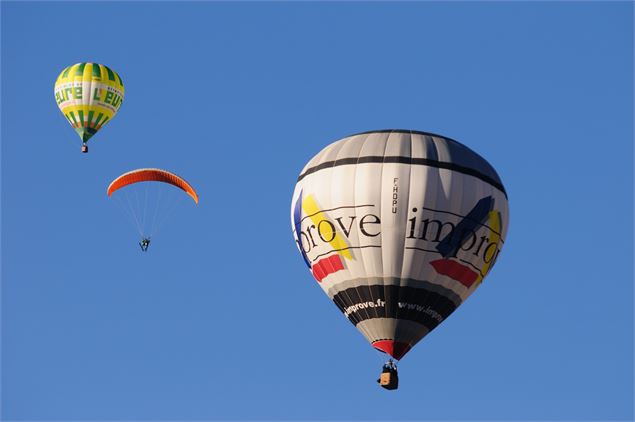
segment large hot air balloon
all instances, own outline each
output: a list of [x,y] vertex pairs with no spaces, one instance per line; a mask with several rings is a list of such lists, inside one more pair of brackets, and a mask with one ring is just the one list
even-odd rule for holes
[[475,291],[492,268],[503,246],[508,224],[508,204],[505,190],[494,168],[479,155],[460,143],[440,135],[408,130],[383,130],[357,134],[340,140],[323,149],[302,170],[292,197],[291,220],[295,240],[301,255],[320,287],[374,347],[399,360],[419,341],[442,322]]
[[57,78],[54,89],[56,102],[63,114],[79,135],[82,141],[82,152],[88,152],[87,142],[91,137],[113,118],[121,106],[124,96],[124,87],[120,76],[115,72],[105,65],[94,63],[78,63],[64,69]]
[[177,175],[166,170],[154,168],[143,168],[124,173],[113,180],[106,190],[109,198],[115,193],[122,190],[117,196],[120,204],[125,213],[129,215],[136,226],[141,238],[139,245],[143,251],[147,251],[151,238],[174,210],[182,201],[183,197],[189,196],[197,205],[199,200],[197,193],[189,183]]

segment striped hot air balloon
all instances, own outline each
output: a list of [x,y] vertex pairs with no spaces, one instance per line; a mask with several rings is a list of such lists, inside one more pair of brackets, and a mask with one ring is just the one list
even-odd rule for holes
[[295,241],[302,257],[319,285],[340,310],[376,349],[399,360],[419,341],[442,322],[475,291],[492,268],[503,245],[508,224],[508,206],[506,190],[493,167],[474,151],[451,139],[430,133],[405,130],[382,130],[353,135],[329,145],[308,162],[300,174],[292,197],[291,220]]
[[78,63],[64,69],[57,78],[54,90],[56,103],[66,118],[79,135],[82,142],[82,152],[88,152],[87,141],[115,116],[122,104],[124,96],[124,86],[120,76],[107,66],[95,63]]

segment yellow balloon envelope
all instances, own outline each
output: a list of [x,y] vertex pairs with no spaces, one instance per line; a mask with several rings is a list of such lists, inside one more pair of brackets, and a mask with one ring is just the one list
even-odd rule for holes
[[78,63],[64,69],[57,78],[54,89],[56,102],[61,111],[76,131],[84,144],[82,151],[87,152],[86,142],[108,122],[115,116],[121,106],[124,96],[124,87],[121,77],[107,66],[95,63]]

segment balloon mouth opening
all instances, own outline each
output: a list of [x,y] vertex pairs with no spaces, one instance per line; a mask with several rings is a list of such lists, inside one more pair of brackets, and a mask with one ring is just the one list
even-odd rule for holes
[[94,129],[87,127],[78,127],[74,129],[76,130],[76,131],[80,137],[83,143],[85,143],[98,131]]
[[398,360],[402,358],[411,348],[411,344],[399,342],[392,340],[380,340],[372,343],[373,347],[389,355]]

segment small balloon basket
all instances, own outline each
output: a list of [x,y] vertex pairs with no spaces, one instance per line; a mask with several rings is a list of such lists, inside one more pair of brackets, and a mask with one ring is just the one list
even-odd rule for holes
[[382,372],[379,379],[377,381],[380,386],[388,390],[396,390],[398,387],[398,375],[396,363],[391,359],[383,365]]

